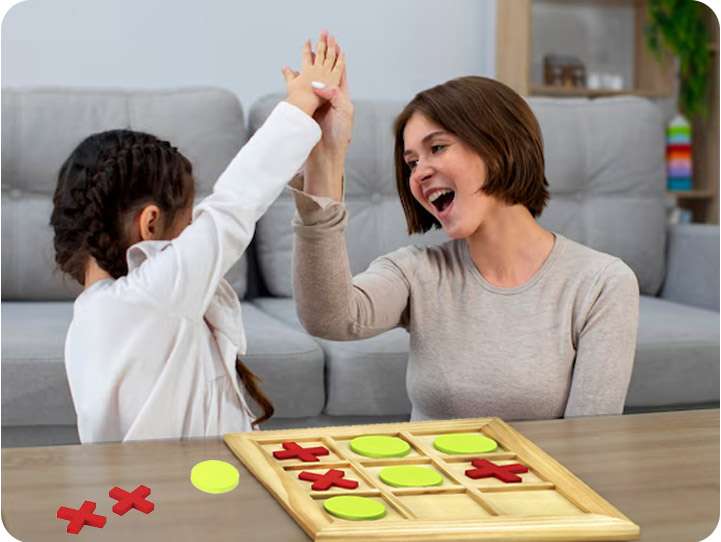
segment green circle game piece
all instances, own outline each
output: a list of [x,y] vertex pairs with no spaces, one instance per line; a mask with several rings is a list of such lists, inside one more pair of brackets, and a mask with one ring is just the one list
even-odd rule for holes
[[373,458],[402,457],[407,455],[411,449],[409,444],[405,440],[395,437],[379,435],[369,435],[355,438],[350,441],[350,447],[352,451],[360,455]]
[[392,467],[387,467],[381,470],[379,476],[383,482],[394,487],[418,487],[437,486],[443,484],[443,478],[438,472],[431,468],[422,466],[394,466]]
[[192,485],[201,491],[212,494],[221,494],[231,491],[237,487],[239,482],[239,472],[234,466],[226,462],[217,460],[208,460],[197,463],[192,469],[190,478]]
[[372,520],[379,519],[385,516],[386,510],[384,504],[370,498],[355,496],[337,496],[327,499],[324,503],[325,510],[331,514],[342,519],[353,520]]
[[491,452],[497,449],[498,445],[496,441],[488,437],[475,433],[461,433],[453,434],[441,435],[434,440],[433,444],[436,449],[444,453],[451,454],[475,454]]

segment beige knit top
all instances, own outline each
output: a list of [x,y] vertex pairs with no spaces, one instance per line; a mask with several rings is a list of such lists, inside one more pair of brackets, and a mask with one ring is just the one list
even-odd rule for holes
[[540,269],[522,286],[502,289],[487,282],[472,262],[466,241],[452,241],[430,248],[408,246],[374,260],[366,271],[351,277],[344,233],[347,221],[347,207],[329,199],[300,195],[301,204],[294,220],[295,238],[293,265],[295,299],[300,320],[311,334],[331,340],[354,340],[373,336],[400,326],[411,334],[406,386],[412,405],[412,419],[428,419],[497,416],[507,420],[553,418],[567,416],[622,414],[633,365],[638,321],[639,290],[635,274],[620,259],[591,249],[555,233],[554,248]]

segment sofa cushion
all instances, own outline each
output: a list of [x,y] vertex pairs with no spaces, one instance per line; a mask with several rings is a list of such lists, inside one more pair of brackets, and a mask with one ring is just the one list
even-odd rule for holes
[[53,233],[48,221],[52,210],[52,199],[50,195],[21,193],[20,191],[2,191],[2,257],[1,261],[2,275],[2,300],[45,301],[67,300],[75,297],[82,289],[80,285],[59,270],[55,263],[55,252],[53,246]]
[[[545,144],[546,170],[552,198],[539,223],[583,244],[622,258],[636,273],[642,293],[656,295],[664,277],[665,217],[664,195],[665,169],[663,120],[658,108],[648,101],[637,97],[617,97],[596,100],[577,99],[531,98],[529,102],[540,123]],[[346,202],[349,210],[348,249],[352,273],[362,272],[374,258],[407,244],[434,244],[446,238],[439,232],[410,238],[405,234],[406,225],[395,187],[393,160],[392,121],[404,106],[402,102],[356,100],[353,138],[346,163]],[[270,292],[276,296],[292,296],[290,273],[292,242],[291,218],[294,211],[293,199],[286,193],[274,203],[259,223],[257,237],[259,263]],[[258,129],[278,100],[279,96],[267,96],[254,103],[249,116],[251,133]]]
[[248,352],[242,358],[249,368],[262,379],[261,387],[275,405],[275,416],[290,418],[316,416],[321,413],[325,402],[324,379],[324,359],[323,352],[317,343],[307,334],[264,312],[250,303],[242,303],[243,321],[248,344]]
[[[332,341],[316,338],[325,353],[327,398],[324,414],[338,416],[409,416],[411,408],[406,389],[406,368],[408,360],[409,336],[404,329],[395,329],[368,339],[344,342]],[[303,329],[297,317],[294,301],[289,298],[258,298],[253,300],[262,310],[299,330]]]
[[657,295],[663,280],[666,237],[664,127],[661,111],[650,101],[638,97],[626,96],[591,100],[582,99],[531,98],[529,102],[539,121],[543,134],[547,176],[551,194],[549,205],[538,220],[540,224],[587,246],[619,257],[632,268],[637,276],[642,294]]
[[[53,275],[48,259],[53,260],[47,249],[52,244],[52,231],[48,226],[51,207],[50,199],[55,189],[60,166],[77,144],[91,133],[118,128],[125,128],[149,132],[173,143],[189,158],[193,165],[197,194],[209,194],[215,181],[245,142],[247,137],[242,110],[236,96],[230,92],[218,89],[193,89],[158,91],[135,91],[51,89],[2,89],[2,185],[3,215],[8,211],[10,218],[2,223],[3,262],[11,254],[16,264],[9,266],[2,264],[2,300],[73,299],[77,294],[77,288]],[[245,262],[241,261],[238,268],[230,271],[229,279],[242,297],[245,293]],[[27,231],[37,238],[38,244],[28,250]],[[21,275],[31,268],[33,280]]]
[[73,302],[4,302],[0,305],[2,318],[2,426],[76,425],[76,418],[64,365],[64,346],[66,333],[72,318]]
[[[72,317],[72,302],[2,302],[2,426],[75,425],[76,418],[65,370],[63,353],[66,333]],[[262,379],[262,387],[276,407],[276,417],[303,417],[316,416],[321,413],[325,400],[323,378],[323,351],[309,336],[264,313],[250,303],[242,303],[243,319],[248,339],[248,352],[243,358],[249,368]]]
[[626,404],[630,408],[646,408],[709,403],[717,403],[719,399],[719,354],[720,350],[719,333],[720,318],[718,312],[705,310],[641,295],[638,337],[634,368]]

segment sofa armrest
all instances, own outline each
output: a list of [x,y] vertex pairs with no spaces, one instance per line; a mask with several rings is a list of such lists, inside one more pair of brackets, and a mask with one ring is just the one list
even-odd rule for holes
[[720,239],[719,226],[699,224],[677,224],[669,227],[666,277],[660,295],[663,299],[693,306],[719,311],[719,243]]

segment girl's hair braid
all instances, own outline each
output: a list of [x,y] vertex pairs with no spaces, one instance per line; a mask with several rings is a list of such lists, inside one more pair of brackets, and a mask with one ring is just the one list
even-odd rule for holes
[[127,218],[145,205],[153,203],[163,211],[166,224],[171,224],[179,210],[191,204],[193,195],[192,165],[174,146],[149,134],[127,130],[114,130],[91,135],[80,143],[61,167],[53,202],[54,206],[50,221],[55,233],[54,242],[57,266],[80,283],[84,283],[85,266],[90,255],[115,279],[127,274],[126,252],[130,242],[126,226]]

